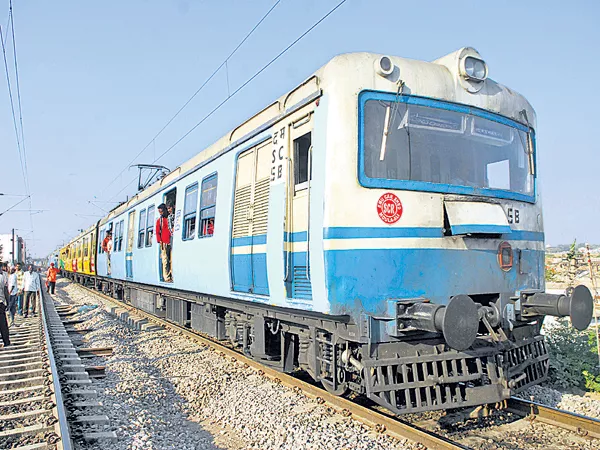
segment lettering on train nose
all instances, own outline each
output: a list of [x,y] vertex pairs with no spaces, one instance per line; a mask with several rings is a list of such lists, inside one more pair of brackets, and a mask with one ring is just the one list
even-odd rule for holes
[[513,208],[508,208],[507,211],[507,215],[508,223],[511,224],[515,223],[516,224],[520,223],[520,214],[519,209]]

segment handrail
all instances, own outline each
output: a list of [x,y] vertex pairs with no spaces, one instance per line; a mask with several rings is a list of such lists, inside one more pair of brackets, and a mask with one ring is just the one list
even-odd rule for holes
[[310,200],[311,194],[312,160],[312,154],[313,146],[311,145],[308,151],[308,165],[307,170],[308,174],[307,179],[307,201],[308,205],[307,210],[307,238],[306,261],[306,275],[309,282],[311,281],[310,274],[309,258],[310,250],[310,212],[311,204]]

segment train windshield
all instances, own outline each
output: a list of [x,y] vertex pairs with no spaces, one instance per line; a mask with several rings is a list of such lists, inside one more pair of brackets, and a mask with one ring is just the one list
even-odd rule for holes
[[[531,138],[525,127],[513,126],[470,113],[400,102],[372,99],[365,102],[363,108],[363,158],[364,175],[370,179],[411,181],[440,184],[439,189],[428,189],[443,192],[484,192],[488,190],[503,190],[527,196],[533,196],[534,183],[533,154]],[[464,189],[453,189],[454,185]],[[495,117],[491,113],[486,117]]]

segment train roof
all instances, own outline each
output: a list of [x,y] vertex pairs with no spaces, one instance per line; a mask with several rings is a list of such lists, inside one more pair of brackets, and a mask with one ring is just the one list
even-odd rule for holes
[[[404,93],[468,105],[492,111],[535,128],[536,124],[536,117],[534,109],[522,95],[486,77],[479,91],[472,93],[466,87],[460,73],[462,61],[468,56],[482,59],[478,52],[468,46],[431,62],[388,56],[394,66],[395,75],[381,76],[376,73],[373,65],[385,55],[363,52],[342,54],[333,58],[298,86],[286,93],[190,159],[176,168],[163,178],[151,185],[111,211],[100,221],[101,225],[108,222],[134,205],[153,195],[189,171],[217,157],[244,142],[289,113],[293,112],[296,107],[319,97],[324,89],[330,91],[351,89],[357,92],[364,88],[393,92],[397,91],[400,79],[404,82]],[[523,115],[519,114],[521,110],[526,110],[528,123],[524,123]]]

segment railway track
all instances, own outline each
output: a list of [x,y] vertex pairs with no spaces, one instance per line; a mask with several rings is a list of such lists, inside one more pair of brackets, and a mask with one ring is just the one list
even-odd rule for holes
[[394,416],[359,405],[352,401],[329,393],[321,388],[292,376],[263,365],[228,347],[219,342],[206,337],[179,325],[158,317],[90,288],[78,285],[88,291],[104,299],[121,309],[131,312],[158,325],[169,328],[203,345],[211,347],[225,357],[233,358],[257,370],[260,374],[269,378],[275,382],[285,385],[293,389],[300,390],[307,396],[317,401],[326,403],[340,411],[342,415],[350,416],[377,431],[399,439],[408,439],[420,443],[433,450],[467,450],[471,448],[434,432],[409,423]]
[[[378,431],[400,439],[406,438],[422,444],[431,449],[469,449],[469,447],[436,433],[403,420],[390,413],[374,410],[329,393],[323,389],[292,376],[282,373],[253,360],[223,344],[184,327],[153,315],[95,290],[79,285],[89,292],[99,296],[117,307],[136,314],[153,323],[175,330],[179,333],[201,344],[212,347],[226,357],[230,357],[249,365],[276,382],[281,383],[295,389],[301,389],[305,395],[327,403]],[[507,403],[506,410],[518,415],[534,423],[542,423],[566,429],[586,438],[600,439],[600,420],[513,397]]]
[[106,432],[97,428],[107,424],[107,416],[92,414],[100,404],[95,401],[96,392],[88,388],[91,382],[71,337],[52,299],[47,294],[42,293],[38,315],[24,319],[19,318],[11,329],[11,346],[0,349],[0,448],[24,450],[71,450],[75,439],[92,440],[117,437],[113,432]]
[[566,429],[576,433],[581,436],[587,437],[595,439],[600,439],[600,420],[590,417],[555,408],[534,402],[512,397],[508,402],[507,410],[516,414],[520,415],[533,422],[543,423]]

